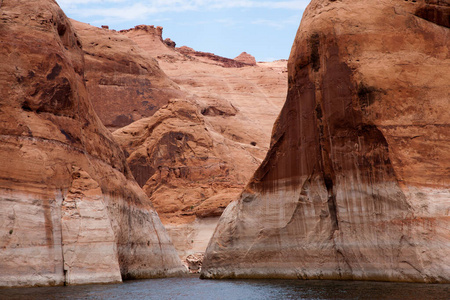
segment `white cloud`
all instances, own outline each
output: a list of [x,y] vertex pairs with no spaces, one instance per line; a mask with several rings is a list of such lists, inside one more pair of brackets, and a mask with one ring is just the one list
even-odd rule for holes
[[131,19],[146,15],[150,15],[165,12],[177,12],[199,10],[214,10],[230,8],[257,8],[280,9],[293,9],[300,10],[305,8],[310,1],[306,0],[276,1],[240,0],[230,0],[226,1],[220,0],[138,0],[134,1],[126,0],[56,0],[63,9],[71,9],[75,14],[83,16],[92,16],[115,17],[123,19]]
[[[269,1],[269,0],[192,0],[56,0],[69,17],[82,21],[91,23],[98,26],[101,24],[109,24],[111,28],[115,28],[120,29],[124,28],[123,24],[128,24],[152,21],[154,23],[161,18],[165,18],[172,13],[193,11],[202,12],[216,12],[221,10],[238,9],[263,9],[269,13],[272,9],[280,10],[301,11],[309,4],[310,0]],[[253,24],[281,29],[290,24],[298,24],[298,15],[293,22],[285,19],[279,21],[267,19],[267,14],[259,19],[250,19],[246,20],[248,24]],[[240,22],[230,19],[219,19],[215,20],[197,20],[197,22],[212,23],[220,23],[225,26],[229,27],[238,25]]]
[[294,15],[289,18],[281,20],[260,19],[258,19],[250,22],[252,23],[250,24],[267,26],[279,29],[283,29],[287,25],[295,25],[299,23],[298,15]]

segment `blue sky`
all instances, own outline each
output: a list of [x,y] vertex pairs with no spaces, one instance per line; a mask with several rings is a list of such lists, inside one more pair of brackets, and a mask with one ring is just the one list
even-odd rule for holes
[[137,25],[144,24],[164,27],[163,38],[169,37],[180,46],[186,45],[199,51],[212,52],[218,55],[233,58],[245,51],[255,56],[258,61],[269,61],[279,59],[287,59],[305,7],[311,1],[307,0],[277,1],[253,0],[111,0],[56,0],[68,17],[96,26],[107,25],[112,29],[118,30],[131,28]]

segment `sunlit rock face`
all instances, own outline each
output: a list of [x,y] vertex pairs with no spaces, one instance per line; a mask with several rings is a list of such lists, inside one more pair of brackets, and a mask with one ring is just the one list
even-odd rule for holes
[[84,59],[82,45],[70,22],[54,1],[41,0],[13,1],[1,1],[0,46],[0,281],[1,287],[121,282],[122,278],[147,278],[182,274],[184,269],[150,201],[134,179],[126,162],[124,154],[95,114],[89,99],[84,81]]
[[269,152],[238,201],[232,203],[223,214],[207,250],[202,273],[205,278],[275,277],[280,278],[379,280],[426,282],[450,282],[450,134],[449,59],[450,31],[445,21],[449,16],[449,4],[445,1],[337,1],[313,0],[305,11],[289,60],[289,88],[287,101],[275,125]]
[[[71,20],[83,45],[83,50],[85,54],[85,77],[87,89],[94,109],[105,126],[112,131],[130,124],[140,119],[151,116],[163,106],[167,104],[169,99],[181,97],[182,93],[177,85],[167,77],[159,67],[157,62],[148,52],[144,51],[132,40],[126,35],[130,31],[118,32],[103,28],[99,28],[83,23]],[[148,40],[152,40],[163,48],[167,48],[162,41],[162,28],[150,26],[137,26],[136,31],[144,31]]]
[[[269,147],[271,128],[286,98],[287,84],[287,61],[268,62],[252,65],[185,47],[173,48],[162,42],[162,27],[139,25],[132,29],[115,32],[92,27],[81,23],[75,23],[76,28],[87,28],[79,32],[83,42],[97,39],[95,32],[99,32],[105,44],[111,46],[112,59],[126,56],[129,61],[140,61],[139,57],[150,56],[156,58],[164,76],[156,80],[157,71],[152,73],[155,77],[151,80],[153,90],[169,91],[163,80],[175,83],[174,89],[178,94],[170,99],[167,104],[159,108],[152,116],[138,120],[113,132],[114,137],[124,151],[131,170],[136,180],[152,201],[180,256],[183,260],[190,255],[196,256],[204,252],[217,224],[219,217],[230,202],[236,199],[263,159]],[[101,113],[115,115],[121,110],[104,104]],[[122,101],[126,110],[128,101],[116,93],[104,98]],[[128,90],[134,93],[134,86],[126,84],[117,89],[111,87],[110,92]],[[143,90],[144,97],[152,98],[151,90]],[[95,46],[92,51],[98,51],[98,56],[104,47]],[[116,71],[110,76],[123,76]],[[134,45],[131,53],[127,45]],[[88,81],[88,88],[96,85],[94,80],[91,86]]]
[[246,63],[250,65],[254,65],[258,64],[256,62],[255,56],[254,58],[252,55],[245,52],[242,52],[240,55],[233,59]]
[[[232,200],[236,199],[263,159],[269,147],[270,131],[285,99],[287,87],[287,62],[281,61],[251,65],[209,53],[199,52],[187,47],[173,48],[162,42],[162,27],[143,25],[118,32],[96,28],[82,23],[76,23],[76,28],[80,28],[83,41],[96,41],[99,34],[117,58],[125,56],[131,61],[141,61],[140,57],[156,57],[158,71],[149,72],[155,77],[151,81],[154,90],[170,91],[164,83],[173,82],[172,97],[149,118],[143,118],[113,132],[114,137],[124,150],[133,175],[152,201],[164,224],[190,224],[199,219],[217,219]],[[117,99],[126,110],[128,101],[115,92],[104,99]],[[102,114],[118,115],[119,110],[103,104]],[[144,98],[159,100],[148,91],[143,92]],[[92,49],[102,56],[103,46]],[[135,90],[132,85],[125,84],[121,89]],[[132,52],[128,51],[128,45],[133,45]],[[110,76],[118,76],[117,70]],[[116,58],[109,61],[121,61]]]
[[85,79],[87,90],[95,111],[105,126],[112,131],[115,139],[124,151],[133,176],[151,200],[181,258],[204,252],[220,216],[228,204],[236,199],[263,159],[269,146],[271,128],[285,100],[287,87],[287,61],[257,63],[247,63],[195,50],[187,47],[175,48],[175,43],[162,38],[163,27],[148,25],[138,25],[131,29],[118,31],[100,28],[72,20],[73,25],[83,45],[85,64]]

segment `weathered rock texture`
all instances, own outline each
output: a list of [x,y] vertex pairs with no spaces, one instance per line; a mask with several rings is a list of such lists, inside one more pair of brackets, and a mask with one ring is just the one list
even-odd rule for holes
[[118,282],[125,278],[141,278],[181,274],[184,268],[148,198],[133,178],[122,151],[94,112],[84,82],[84,59],[82,46],[70,22],[54,1],[38,0],[4,0],[1,7],[0,40],[0,89],[1,93],[0,114],[0,286],[27,286]]
[[164,43],[164,44],[171,48],[175,48],[176,47],[176,43],[169,38],[167,38],[163,41]]
[[[111,130],[120,128],[140,119],[153,115],[158,109],[167,104],[169,99],[179,97],[179,87],[166,76],[159,67],[157,61],[148,53],[144,51],[133,41],[124,34],[110,30],[101,29],[90,25],[72,20],[73,23],[82,43],[86,61],[85,78],[88,91],[95,110],[105,126]],[[140,25],[138,31],[145,31],[148,37],[156,39],[162,48],[162,28]]]
[[[151,198],[164,220],[180,223],[193,221],[196,217],[218,217],[231,200],[239,194],[245,183],[256,169],[268,148],[270,137],[268,133],[282,105],[286,88],[287,74],[283,72],[284,62],[274,63],[268,66],[252,67],[234,69],[226,68],[214,58],[210,59],[204,57],[200,60],[181,53],[177,50],[165,46],[160,35],[162,28],[158,27],[140,25],[132,29],[120,32],[135,42],[142,50],[156,57],[161,67],[171,80],[177,84],[182,94],[172,100],[152,117],[141,120],[114,132],[115,137],[128,154],[128,161],[135,178]],[[255,105],[255,101],[259,101],[261,106]],[[214,199],[214,204],[207,204]],[[197,52],[191,49],[189,53]]]
[[193,254],[189,255],[186,259],[187,266],[191,274],[195,274],[200,273],[202,265],[203,257],[203,253],[198,253],[200,254]]
[[[171,101],[168,106],[161,109],[151,118],[138,121],[113,133],[122,146],[130,153],[128,161],[136,179],[153,201],[164,219],[169,220],[176,218],[188,219],[187,221],[194,221],[196,216],[219,216],[232,199],[225,195],[238,195],[244,181],[239,185],[238,174],[230,174],[230,160],[223,145],[216,144],[211,134],[207,129],[205,121],[198,108],[188,101]],[[216,190],[224,195],[213,204],[206,200],[215,194]]]
[[[335,1],[313,0],[305,11],[289,60],[289,88],[287,101],[275,125],[271,146],[266,158],[238,200],[226,209],[208,247],[201,275],[206,278],[241,277],[279,277],[309,279],[344,279],[437,282],[450,282],[450,87],[449,30],[444,21],[448,19],[448,1]],[[424,17],[423,8],[435,11]]]
[[235,59],[226,58],[221,56],[216,55],[213,53],[197,51],[189,47],[184,46],[177,49],[179,53],[180,53],[189,57],[194,57],[199,58],[205,62],[209,61],[209,62],[228,68],[241,68],[246,66],[255,65],[246,61]]
[[[237,61],[212,55],[202,56],[183,54],[181,50],[168,47],[163,43],[159,27],[141,25],[120,33],[132,40],[146,53],[157,58],[160,67],[177,86],[182,94],[174,98],[151,117],[142,119],[114,132],[114,136],[126,152],[128,162],[135,178],[152,200],[181,257],[200,252],[204,252],[218,220],[227,205],[238,196],[261,162],[269,147],[270,131],[285,99],[287,84],[286,62],[261,63],[256,66],[248,66]],[[237,68],[224,67],[228,61],[243,67]],[[189,53],[197,53],[191,49]]]
[[256,58],[251,55],[245,52],[242,52],[240,55],[233,59],[250,65],[256,65]]

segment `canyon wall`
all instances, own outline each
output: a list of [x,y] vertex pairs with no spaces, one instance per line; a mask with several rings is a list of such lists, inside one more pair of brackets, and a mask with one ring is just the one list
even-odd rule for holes
[[[178,86],[167,77],[159,67],[157,62],[148,52],[144,51],[132,40],[124,34],[103,28],[99,28],[73,20],[71,21],[77,32],[83,45],[83,50],[85,54],[85,79],[88,92],[95,110],[104,125],[112,131],[130,124],[139,119],[152,116],[160,108],[168,103],[169,99],[180,97],[181,92]],[[148,26],[139,26],[151,37],[157,37],[161,39],[162,29]],[[157,42],[162,45],[162,40]]]
[[[183,259],[189,255],[204,251],[220,216],[228,204],[238,196],[261,162],[269,146],[271,129],[285,99],[287,87],[287,61],[263,63],[253,66],[209,53],[199,52],[186,47],[176,48],[163,42],[161,27],[139,25],[131,29],[118,32],[78,22],[73,22],[85,50],[87,87],[96,111],[109,129],[118,129],[112,133],[124,151],[132,173],[153,203],[179,254]],[[154,110],[141,110],[141,102],[153,106]],[[149,82],[148,88],[139,87],[144,82]],[[128,120],[124,124],[113,120]],[[109,81],[120,82],[117,86]],[[247,54],[246,59],[252,58]]]
[[0,115],[0,287],[120,282],[124,278],[150,278],[184,274],[185,270],[150,201],[134,179],[122,151],[95,113],[90,101],[84,80],[85,65],[82,44],[70,22],[54,0],[4,0],[1,6],[0,39],[0,88],[1,92]]
[[238,200],[229,205],[222,216],[207,250],[202,271],[202,278],[270,278],[339,279],[427,282],[450,282],[450,72],[450,33],[448,22],[450,5],[448,1],[341,1],[313,0],[306,9],[292,49],[288,65],[289,87],[287,100],[275,125],[269,152]]

